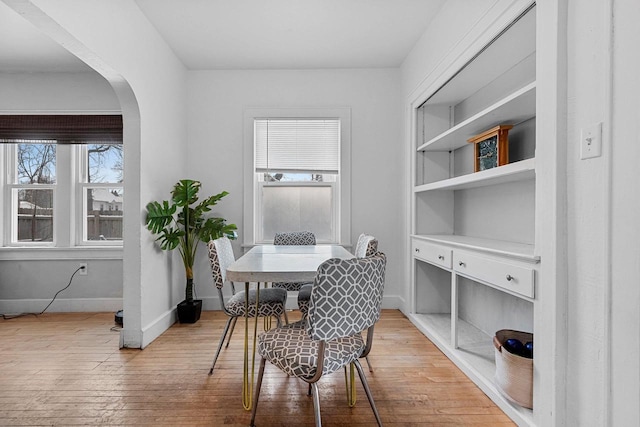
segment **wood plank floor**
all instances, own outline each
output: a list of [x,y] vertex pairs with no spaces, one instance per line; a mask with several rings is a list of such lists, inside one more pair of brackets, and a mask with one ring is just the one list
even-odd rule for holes
[[[98,425],[249,426],[250,414],[242,408],[241,395],[243,332],[240,322],[228,349],[222,351],[213,376],[207,375],[214,351],[227,318],[220,312],[204,312],[200,321],[191,325],[176,324],[144,350],[118,349],[119,333],[112,330],[114,313],[87,313],[51,314],[0,321],[0,425],[36,425],[83,426]],[[503,426],[514,424],[427,339],[398,310],[385,310],[376,330],[373,350],[370,358],[376,372],[366,374],[384,424],[390,426]],[[256,422],[260,426],[313,426],[313,402],[306,394],[307,386],[267,364]],[[375,425],[375,420],[358,379],[358,403],[353,409],[347,406],[343,372],[322,378],[319,384],[323,426]],[[295,320],[295,312],[289,316]]]

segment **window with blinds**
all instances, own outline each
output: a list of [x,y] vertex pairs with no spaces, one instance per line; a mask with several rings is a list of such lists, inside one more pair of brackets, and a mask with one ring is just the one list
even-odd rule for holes
[[271,118],[254,120],[254,160],[257,189],[255,196],[256,216],[255,231],[256,243],[271,243],[276,232],[281,232],[306,230],[314,233],[318,242],[325,243],[334,243],[338,241],[339,177],[340,169],[341,119],[325,118]]
[[340,119],[259,119],[254,121],[255,155],[255,164],[256,172],[305,173],[319,173],[338,174],[340,161]]

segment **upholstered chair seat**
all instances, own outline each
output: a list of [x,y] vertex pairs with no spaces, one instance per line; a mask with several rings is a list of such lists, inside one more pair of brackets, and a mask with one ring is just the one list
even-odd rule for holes
[[[301,321],[265,332],[258,337],[258,352],[266,359],[290,376],[309,380],[316,375],[318,364],[318,342],[311,339],[303,322]],[[330,374],[353,362],[361,355],[365,348],[365,342],[360,333],[351,336],[338,338],[327,343],[324,354],[324,362],[322,375]]]
[[[259,296],[260,301],[258,314],[256,314],[256,301],[257,293],[255,289],[249,290],[249,317],[278,317],[283,316],[285,312],[284,305],[286,303],[287,291],[283,289],[273,288],[267,288],[265,289],[260,289]],[[245,291],[239,291],[231,297],[225,306],[227,312],[233,316],[245,316]]]

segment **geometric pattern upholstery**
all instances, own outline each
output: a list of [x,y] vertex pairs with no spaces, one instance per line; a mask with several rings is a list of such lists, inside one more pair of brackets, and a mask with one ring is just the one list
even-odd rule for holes
[[[299,231],[295,232],[276,233],[274,237],[274,245],[293,245],[297,246],[312,245],[316,245],[315,235],[309,231]],[[284,289],[288,291],[297,291],[306,283],[294,282],[274,282],[271,287]]]
[[[294,324],[284,325],[263,333],[258,337],[258,351],[262,358],[257,383],[251,422],[253,427],[263,378],[265,362],[269,361],[288,375],[306,380],[313,391],[316,426],[321,425],[319,392],[317,382],[322,376],[336,371],[353,363],[357,371],[379,427],[382,423],[358,359],[368,353],[371,347],[372,328],[380,316],[386,264],[385,254],[378,253],[368,258],[339,259],[335,258],[325,261],[318,269],[311,291],[311,296],[307,318]],[[366,343],[362,337],[362,331],[369,329]],[[323,347],[322,359],[318,353]]]
[[219,289],[222,289],[226,280],[226,270],[235,260],[232,247],[229,239],[225,237],[215,240],[209,241],[207,245],[208,249],[211,268],[215,286]]
[[301,286],[297,296],[298,307],[302,314],[304,318],[308,312],[309,303],[311,295],[311,291],[314,284],[306,284]]
[[[260,355],[290,376],[309,380],[315,375],[318,367],[318,341],[313,341],[306,331],[305,322],[302,321],[276,328],[261,334],[258,339],[258,351]],[[360,333],[351,336],[335,339],[327,343],[325,350],[325,357],[323,367],[323,376],[332,373],[358,359],[365,347],[365,343]]]
[[[375,255],[378,251],[378,241],[373,236],[361,234],[358,239],[354,255],[359,258],[369,257]],[[305,285],[301,286],[297,297],[298,299],[298,306],[304,317],[308,312],[309,302],[312,286],[310,283]]]
[[384,288],[384,282],[386,263],[386,255],[379,253],[371,257],[348,259],[331,259],[323,263],[319,268],[313,285],[309,307],[307,331],[313,340],[330,341],[337,338],[349,336],[359,333],[374,325],[379,320]]
[[[283,289],[273,288],[261,288],[259,295],[260,300],[258,317],[274,317],[278,318],[284,314],[287,295],[287,291]],[[227,312],[233,316],[245,316],[245,291],[239,291],[231,297],[225,305]],[[257,294],[255,288],[249,291],[249,317],[252,318],[256,317],[256,296]]]
[[315,235],[311,232],[307,231],[300,231],[296,232],[276,233],[274,239],[274,245],[315,245],[316,243]]

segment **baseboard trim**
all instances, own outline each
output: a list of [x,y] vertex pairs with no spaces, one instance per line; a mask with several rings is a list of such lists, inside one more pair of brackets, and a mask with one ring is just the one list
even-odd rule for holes
[[[57,298],[45,312],[114,312],[121,309],[123,303],[122,298],[76,298],[72,299]],[[51,302],[51,299],[2,299],[0,302],[0,314],[39,313]]]
[[177,319],[177,311],[175,307],[160,315],[148,325],[142,328],[141,335],[141,349],[143,349],[173,325]]

